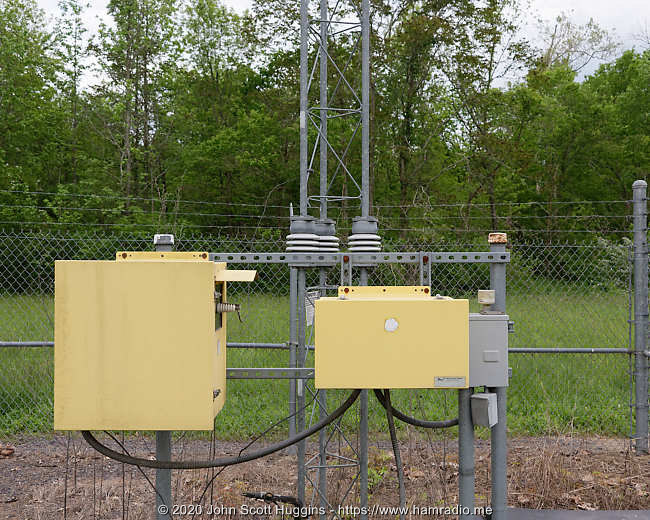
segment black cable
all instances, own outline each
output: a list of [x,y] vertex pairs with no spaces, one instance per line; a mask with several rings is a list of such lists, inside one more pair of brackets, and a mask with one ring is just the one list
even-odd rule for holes
[[[436,429],[448,428],[458,424],[458,418],[449,419],[445,420],[433,421],[422,420],[406,415],[392,406],[391,407],[392,415],[403,422],[416,426],[425,428]],[[387,410],[387,405],[381,390],[374,389],[375,396],[382,406]]]
[[362,390],[354,390],[343,404],[338,407],[334,412],[307,429],[294,436],[257,451],[243,456],[223,457],[212,460],[184,461],[168,461],[152,460],[130,456],[114,451],[97,440],[90,431],[81,431],[82,435],[88,444],[101,454],[123,463],[157,469],[197,469],[228,466],[246,462],[266,456],[286,448],[310,436],[331,423],[346,412],[354,403]]
[[300,509],[304,507],[303,503],[297,498],[292,496],[282,495],[275,495],[269,492],[243,492],[242,496],[253,499],[274,503],[280,502],[281,503],[286,503],[295,506]]
[[311,400],[300,408],[295,411],[289,415],[285,417],[274,423],[263,431],[259,433],[247,444],[240,450],[238,456],[241,456],[244,451],[254,444],[259,440],[267,435],[271,431],[278,426],[284,422],[296,416],[300,413],[304,411],[315,402],[317,394],[314,394]]
[[399,447],[395,427],[390,399],[390,392],[387,388],[384,392],[386,406],[385,407],[386,413],[393,450],[398,478],[399,492],[399,516],[400,520],[404,520],[405,516],[406,500],[403,469]]
[[[243,452],[274,428],[283,422],[295,416],[310,406],[315,400],[316,396],[315,394],[311,401],[291,414],[273,424],[268,428],[258,435],[239,451],[239,456],[241,456]],[[196,504],[201,504],[206,493],[220,474],[225,470],[227,466],[223,466],[220,470],[213,475],[206,484]],[[197,509],[192,516],[190,520],[194,520],[195,516],[199,513],[199,509]],[[214,435],[214,428],[212,434]]]

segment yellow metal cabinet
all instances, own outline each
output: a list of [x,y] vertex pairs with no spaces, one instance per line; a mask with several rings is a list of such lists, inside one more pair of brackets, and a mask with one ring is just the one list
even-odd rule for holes
[[[55,266],[55,358],[54,427],[58,430],[88,429],[93,430],[212,430],[215,416],[224,405],[226,391],[226,314],[216,314],[216,295],[226,302],[226,279],[231,279],[234,272],[226,271],[226,265],[210,262],[205,253],[117,253],[117,261],[56,261]],[[253,280],[254,271],[238,275],[242,281]]]
[[339,298],[320,298],[315,304],[315,388],[467,388],[469,377],[469,307],[468,300],[431,297],[428,287],[339,287]]

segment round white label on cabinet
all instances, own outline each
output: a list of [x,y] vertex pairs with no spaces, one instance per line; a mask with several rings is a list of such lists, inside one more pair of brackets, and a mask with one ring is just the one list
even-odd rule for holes
[[385,330],[388,332],[392,332],[396,331],[399,325],[397,321],[394,318],[390,318],[385,321]]

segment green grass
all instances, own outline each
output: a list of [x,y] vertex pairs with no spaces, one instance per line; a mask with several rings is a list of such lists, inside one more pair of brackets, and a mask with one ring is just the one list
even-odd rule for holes
[[[544,434],[571,431],[625,436],[629,428],[628,356],[622,355],[532,355],[514,354],[509,357],[513,375],[508,396],[509,430],[515,434]],[[510,346],[533,347],[627,347],[628,311],[627,295],[622,291],[597,291],[582,287],[548,285],[533,291],[520,290],[516,287],[508,291],[508,311],[516,323]],[[52,348],[5,348],[0,350],[0,436],[24,432],[49,432],[52,427]],[[288,414],[288,381],[258,380],[231,380],[228,386],[228,399],[216,422],[216,431],[220,438],[246,438]],[[243,325],[233,318],[229,322],[229,341],[285,342],[289,335],[288,298],[269,295],[232,294],[231,299],[242,303],[245,310]],[[0,340],[51,339],[52,297],[24,296],[0,296]],[[422,390],[418,391],[395,391],[392,398],[395,405],[404,411],[421,417],[438,418],[455,416],[457,408],[455,391]],[[227,364],[231,367],[288,367],[289,351],[229,349]],[[370,397],[370,427],[372,431],[385,431],[385,419],[381,406]],[[327,396],[333,408],[348,392],[331,390]],[[354,428],[359,416],[355,412],[344,416],[344,426]],[[314,363],[311,355],[306,363]]]

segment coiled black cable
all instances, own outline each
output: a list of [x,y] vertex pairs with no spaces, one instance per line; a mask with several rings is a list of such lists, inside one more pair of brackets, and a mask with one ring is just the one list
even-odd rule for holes
[[130,456],[116,451],[104,445],[95,438],[90,431],[81,431],[82,435],[88,444],[98,452],[121,463],[157,469],[199,469],[217,467],[223,467],[243,463],[263,457],[286,448],[310,436],[342,416],[354,403],[362,390],[354,390],[345,401],[333,412],[309,428],[292,437],[276,443],[254,452],[243,455],[219,458],[211,460],[183,461],[171,461],[152,460]]
[[[436,429],[448,428],[458,424],[458,418],[436,421],[430,421],[418,419],[405,414],[391,406],[392,415],[403,422],[416,426],[425,428]],[[379,389],[374,389],[374,394],[382,406],[386,409],[387,407],[384,395]]]

